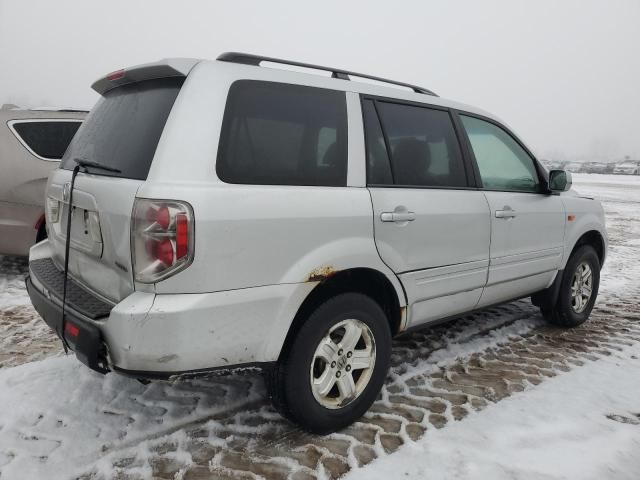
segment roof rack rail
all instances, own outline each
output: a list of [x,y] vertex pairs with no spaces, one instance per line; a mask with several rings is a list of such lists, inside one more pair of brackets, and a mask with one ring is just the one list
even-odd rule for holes
[[412,89],[414,92],[434,96],[438,96],[431,90],[411,84],[360,73],[339,69],[300,62],[237,52],[225,52],[218,56],[216,60],[234,63],[258,66],[263,62],[269,62],[319,70],[331,72],[333,78],[345,80],[350,80],[350,76],[353,76],[390,84],[396,85]]

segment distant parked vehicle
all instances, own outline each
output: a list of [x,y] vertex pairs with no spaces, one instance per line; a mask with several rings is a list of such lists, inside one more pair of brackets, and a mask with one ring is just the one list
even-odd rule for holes
[[566,162],[553,160],[541,159],[540,162],[548,171],[556,169],[563,169]]
[[0,254],[28,255],[30,246],[46,237],[45,218],[44,214],[45,192],[48,174],[59,166],[59,162],[87,112],[66,110],[35,110],[21,109],[13,105],[4,105],[0,110],[0,190]]
[[602,174],[611,173],[612,169],[610,164],[602,162],[588,162],[583,165],[582,172],[585,173],[595,173]]
[[640,164],[635,162],[625,162],[614,167],[613,173],[615,174],[638,175],[640,175]]
[[583,170],[584,165],[581,163],[577,162],[573,162],[565,165],[564,169],[570,172],[575,173],[581,173]]

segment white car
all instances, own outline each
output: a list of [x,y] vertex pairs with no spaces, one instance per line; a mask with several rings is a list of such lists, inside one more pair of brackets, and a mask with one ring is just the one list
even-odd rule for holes
[[19,255],[28,255],[30,247],[36,242],[46,238],[46,231],[44,209],[44,194],[49,173],[58,167],[61,158],[87,112],[69,109],[24,109],[8,104],[0,108],[0,180],[0,254]]
[[[594,304],[607,245],[603,211],[598,201],[570,192],[571,176],[560,169],[547,174],[523,143],[499,119],[478,109],[440,98],[427,89],[378,78],[377,86],[351,80],[364,74],[244,54],[226,53],[214,61],[175,59],[119,70],[93,83],[101,98],[73,140],[59,169],[49,176],[47,207],[49,238],[31,248],[28,290],[35,308],[83,363],[100,372],[112,371],[142,379],[167,378],[241,366],[263,367],[273,403],[282,413],[310,432],[330,432],[350,424],[365,412],[378,395],[388,371],[393,335],[469,312],[529,295],[551,322],[568,328],[586,321]],[[330,71],[330,77],[261,66],[265,61]]]
[[637,175],[640,175],[640,164],[632,162],[625,162],[614,167],[613,173],[616,174]]

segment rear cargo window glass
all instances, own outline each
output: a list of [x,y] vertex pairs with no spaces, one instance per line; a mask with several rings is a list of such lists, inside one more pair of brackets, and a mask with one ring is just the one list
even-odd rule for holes
[[75,165],[74,159],[81,159],[95,162],[121,170],[119,174],[90,168],[91,173],[142,180],[146,179],[161,135],[170,112],[184,80],[183,77],[151,80],[120,86],[105,93],[88,116],[71,143],[62,161],[62,168],[73,169]]
[[12,124],[14,130],[25,145],[34,153],[40,157],[51,160],[60,160],[63,156],[73,137],[82,123],[78,121],[42,121],[16,122]]
[[216,169],[219,178],[227,183],[269,185],[345,186],[347,173],[347,129],[345,93],[317,88],[268,82],[241,80],[231,86],[225,112]]

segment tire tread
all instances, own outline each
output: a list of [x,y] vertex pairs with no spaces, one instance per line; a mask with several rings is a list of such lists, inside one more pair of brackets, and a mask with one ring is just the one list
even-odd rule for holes
[[[544,319],[551,324],[564,328],[573,328],[579,326],[587,320],[595,303],[598,291],[600,266],[597,254],[594,248],[590,245],[583,245],[573,252],[567,263],[567,266],[564,271],[564,275],[568,275],[568,277],[562,279],[562,283],[557,300],[553,308],[542,307],[541,311]],[[594,284],[592,296],[590,300],[591,305],[586,308],[586,315],[572,313],[569,306],[565,304],[566,300],[564,297],[567,293],[565,290],[570,282],[577,264],[584,259],[590,257],[594,268],[593,276],[598,279]]]
[[[386,331],[387,350],[390,354],[391,335],[389,323],[379,304],[365,294],[349,292],[339,294],[325,301],[309,314],[296,333],[284,347],[279,360],[276,364],[264,372],[265,383],[272,403],[275,409],[282,415],[305,430],[314,433],[325,434],[336,430],[335,426],[329,423],[321,426],[312,415],[303,415],[301,411],[301,405],[296,404],[297,409],[292,409],[288,399],[296,396],[288,389],[297,384],[288,376],[292,374],[288,365],[291,356],[295,347],[296,340],[308,322],[321,322],[326,319],[326,314],[342,303],[356,303],[373,314],[373,316],[385,321],[383,326]],[[380,359],[386,362],[388,367],[389,358],[385,358]],[[346,426],[340,423],[337,428]]]

